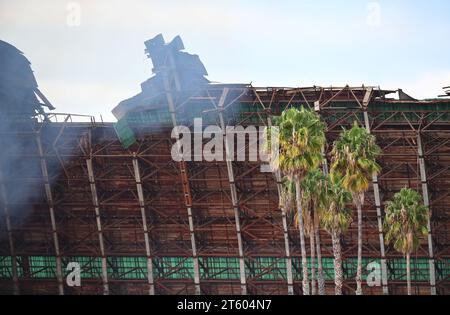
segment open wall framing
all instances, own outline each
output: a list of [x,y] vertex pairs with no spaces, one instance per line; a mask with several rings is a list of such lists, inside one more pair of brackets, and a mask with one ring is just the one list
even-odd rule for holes
[[[67,294],[300,294],[301,269],[298,233],[289,214],[284,216],[279,208],[277,182],[274,174],[260,172],[261,162],[216,162],[192,161],[181,164],[171,159],[173,112],[179,124],[191,126],[193,117],[203,117],[203,125],[268,125],[270,118],[290,106],[304,106],[318,111],[327,125],[327,136],[329,146],[343,128],[357,121],[373,133],[383,151],[380,161],[383,169],[369,190],[364,207],[363,264],[377,262],[384,266],[381,286],[370,287],[364,282],[364,294],[402,294],[406,292],[406,272],[404,258],[391,248],[381,244],[382,234],[379,230],[385,202],[404,186],[418,190],[431,208],[430,232],[412,261],[413,292],[420,294],[450,294],[450,101],[444,99],[425,101],[397,101],[384,98],[389,92],[370,87],[312,88],[258,88],[240,85],[212,85],[208,90],[174,93],[172,110],[167,104],[150,104],[151,109],[131,113],[118,123],[70,122],[70,116],[54,116],[52,123],[36,122],[22,123],[20,139],[25,145],[15,155],[15,160],[39,165],[40,173],[21,172],[17,161],[17,177],[1,178],[0,245],[0,293]],[[342,239],[345,277],[344,293],[352,294],[355,287],[357,227],[353,224]],[[328,293],[334,293],[331,239],[323,231],[321,236]],[[11,202],[7,196],[15,186],[37,183],[40,188],[37,198]],[[70,261],[79,262],[82,268],[82,287],[68,287],[65,282],[66,267]]]

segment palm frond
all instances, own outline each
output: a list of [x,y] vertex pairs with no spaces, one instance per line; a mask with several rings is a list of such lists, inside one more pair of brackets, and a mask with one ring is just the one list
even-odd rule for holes
[[374,174],[378,174],[381,169],[380,165],[375,161],[381,152],[377,144],[374,136],[369,133],[366,129],[361,127],[355,122],[350,130],[343,129],[338,139],[333,144],[333,148],[331,152],[332,157],[331,170],[331,174],[337,174],[343,177],[343,185],[345,189],[353,193],[362,193],[368,190],[369,186],[369,180]]
[[429,213],[428,208],[423,205],[421,196],[414,190],[407,188],[403,188],[401,191],[395,194],[391,201],[388,202],[385,209],[384,229],[386,233],[386,244],[392,243],[396,250],[404,254],[415,252],[420,244],[420,238],[428,234],[428,226]]

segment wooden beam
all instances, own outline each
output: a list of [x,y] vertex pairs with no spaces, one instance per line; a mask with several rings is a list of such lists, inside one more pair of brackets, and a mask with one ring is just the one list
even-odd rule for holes
[[[288,230],[286,210],[282,207],[280,208],[282,215],[282,221],[284,241],[285,248],[286,262],[287,283],[288,289],[288,295],[294,295],[293,270],[292,259],[290,251],[290,247]],[[280,170],[275,170],[274,175],[276,180],[278,196],[280,197],[283,191],[282,186],[282,178]],[[267,117],[267,125],[272,128],[272,116],[269,114]],[[266,109],[258,94],[254,88],[254,92],[264,110]],[[268,108],[271,109],[271,106]]]
[[[187,211],[192,252],[195,292],[196,296],[201,294],[200,279],[200,272],[199,261],[197,253],[195,232],[192,211],[192,200],[189,182],[186,162],[183,160],[178,163],[183,189],[183,197]],[[178,126],[174,101],[172,96],[170,82],[169,73],[163,72],[163,81],[170,114],[172,122],[174,128]],[[172,73],[177,91],[181,90],[180,82],[175,71]],[[169,53],[169,61],[172,69],[175,69],[175,64],[172,56]]]
[[47,165],[40,137],[40,133],[36,134],[36,139],[40,160],[41,170],[44,183],[45,192],[48,205],[51,223],[52,231],[52,235],[54,246],[55,253],[56,257],[56,275],[59,295],[64,295],[63,275],[62,270],[62,261],[59,246],[58,234],[57,229],[54,208],[54,204],[48,173]]
[[8,198],[7,199],[6,189],[5,185],[2,171],[0,166],[0,192],[3,203],[3,209],[5,214],[6,228],[7,232],[10,251],[12,268],[13,294],[15,295],[19,295],[20,291],[18,275],[17,268],[17,257],[16,257],[14,241],[11,223],[9,211]]
[[432,232],[430,219],[431,215],[431,211],[429,199],[428,188],[428,183],[427,179],[423,145],[420,131],[419,129],[417,136],[418,160],[420,172],[422,189],[422,193],[423,197],[424,205],[429,208],[430,214],[427,225],[428,225],[428,251],[429,259],[430,295],[436,295],[436,287],[435,264],[433,246]]
[[224,104],[229,91],[228,87],[224,89],[218,104],[218,110],[220,122],[223,134],[223,139],[225,144],[226,150],[226,162],[228,177],[229,182],[234,213],[235,219],[235,224],[238,243],[239,258],[240,274],[241,294],[246,296],[247,292],[247,288],[245,268],[245,261],[241,229],[239,204],[238,200],[236,187],[234,175],[234,171],[232,163],[234,156],[229,156],[230,152],[234,152],[230,146],[229,140],[227,136],[225,123],[222,111],[223,111]]
[[102,275],[103,291],[104,295],[109,295],[109,289],[107,269],[107,260],[105,252],[103,233],[100,212],[98,197],[96,186],[94,173],[92,161],[92,157],[89,157],[86,161],[92,198],[92,201],[94,208],[96,218],[97,230],[99,240],[100,250],[102,265]]
[[[291,257],[288,231],[286,210],[282,207],[281,207],[283,231],[285,247],[286,261],[287,280],[288,290],[288,295],[294,295],[293,276],[292,257]],[[275,176],[277,184],[278,195],[281,196],[282,190],[282,181],[281,174],[279,170],[275,171]]]
[[135,152],[132,161],[138,196],[141,213],[143,228],[145,245],[147,261],[147,279],[149,287],[149,295],[155,295],[155,290],[153,272],[152,254],[150,245],[146,214],[145,211],[145,200],[142,185],[140,172],[139,165],[138,161],[136,157],[136,153]]
[[[387,266],[385,251],[383,228],[382,214],[381,209],[381,200],[378,179],[378,175],[372,175],[372,181],[374,193],[375,203],[376,208],[378,229],[380,249],[381,275],[383,294],[388,295],[389,293],[388,287]],[[367,111],[365,109],[363,113],[364,117],[365,127],[368,133],[371,133],[370,123]],[[368,89],[364,98],[367,102],[369,101],[372,90]],[[368,104],[363,103],[364,108],[367,109]]]
[[51,110],[54,110],[55,108],[45,96],[36,86],[34,89],[34,91],[39,97],[42,100],[46,107],[47,107]]

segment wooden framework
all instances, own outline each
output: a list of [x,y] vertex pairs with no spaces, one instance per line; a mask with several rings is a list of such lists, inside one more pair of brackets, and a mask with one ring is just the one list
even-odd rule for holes
[[[35,173],[20,173],[14,178],[0,178],[3,213],[0,222],[0,290],[4,293],[60,293],[61,278],[57,275],[71,260],[80,262],[83,274],[82,287],[70,287],[63,281],[64,294],[299,294],[301,290],[300,249],[298,235],[290,214],[280,210],[278,199],[280,184],[279,174],[260,173],[261,162],[237,161],[206,162],[202,161],[174,162],[171,156],[173,125],[182,124],[192,128],[192,117],[202,117],[205,124],[230,125],[269,125],[273,117],[289,106],[304,106],[318,111],[327,125],[327,160],[330,146],[343,127],[348,127],[356,120],[375,135],[383,153],[380,159],[382,171],[368,192],[364,209],[364,264],[375,260],[382,265],[382,287],[369,287],[365,282],[363,289],[366,294],[404,294],[406,289],[401,255],[385,244],[380,230],[384,204],[405,185],[417,189],[428,201],[432,212],[429,238],[422,243],[413,261],[413,292],[419,294],[449,294],[450,280],[450,206],[450,186],[447,179],[450,174],[450,103],[446,100],[402,102],[385,98],[389,91],[366,87],[258,88],[240,85],[213,85],[205,91],[173,92],[164,104],[150,104],[149,115],[164,114],[156,123],[143,120],[128,123],[139,140],[124,150],[111,123],[97,123],[89,117],[86,122],[71,122],[72,116],[51,116],[53,123],[34,122],[31,132],[21,134],[20,139],[24,144],[34,141],[39,130],[41,150],[35,144],[13,155],[42,167]],[[352,294],[355,287],[356,226],[352,225],[342,239],[345,275],[344,293]],[[33,210],[25,215],[13,210],[21,206],[8,198],[9,190],[17,184],[37,185],[40,195],[25,206]],[[332,259],[331,240],[326,233],[320,233],[324,262]],[[332,270],[324,263],[327,293],[333,294]],[[61,267],[56,267],[59,256]]]
[[[234,154],[231,156],[227,154],[231,151],[230,143],[225,132],[223,134],[226,152],[226,165],[227,169],[228,179],[230,187],[230,192],[232,203],[235,219],[237,242],[238,240],[239,258],[239,265],[240,277],[241,291],[242,295],[246,295],[247,293],[246,277],[245,268],[245,259],[244,254],[240,220],[240,216],[239,203],[237,191],[235,181],[234,171],[232,162],[235,158]],[[223,132],[226,128],[225,121],[223,115],[223,110],[226,99],[229,91],[229,89],[225,87],[217,105],[214,104],[217,108],[219,114],[220,126]]]
[[149,288],[149,295],[155,295],[154,279],[153,272],[152,254],[150,244],[150,240],[147,222],[146,209],[145,211],[146,206],[144,196],[138,159],[136,157],[135,153],[132,160],[133,166],[134,174],[136,182],[137,193],[141,212],[143,232],[144,232],[145,249],[147,260],[147,276]]
[[52,235],[54,246],[54,251],[56,258],[56,276],[58,284],[58,291],[60,295],[64,294],[63,278],[62,269],[62,264],[61,255],[59,247],[58,233],[55,218],[54,203],[48,174],[47,165],[44,154],[40,137],[40,134],[37,134],[36,139],[38,152],[40,160],[42,174],[46,197],[49,209],[50,220],[51,224],[52,231]]
[[[385,251],[385,244],[383,230],[381,205],[380,192],[378,181],[378,175],[372,175],[372,182],[373,192],[376,210],[377,216],[377,221],[379,238],[380,246],[380,251],[381,261],[380,259],[381,267],[381,278],[383,290],[383,294],[388,294],[388,286],[387,267]],[[364,123],[365,127],[369,133],[371,132],[369,118],[366,110],[363,113],[364,119]],[[365,93],[371,93],[371,90],[369,90]]]
[[10,264],[11,262],[11,268],[12,290],[12,294],[16,295],[20,294],[19,281],[17,269],[17,260],[15,252],[14,239],[12,230],[11,225],[11,221],[8,206],[8,201],[4,181],[1,169],[0,170],[0,190],[2,201],[2,206],[4,211],[6,234],[7,232],[8,243],[10,252],[9,252],[11,259]]

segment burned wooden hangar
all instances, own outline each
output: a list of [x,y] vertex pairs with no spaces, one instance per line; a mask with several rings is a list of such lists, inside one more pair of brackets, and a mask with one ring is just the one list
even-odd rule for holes
[[[71,115],[48,114],[47,121],[38,118],[15,123],[17,146],[11,151],[6,142],[8,130],[2,130],[2,156],[8,156],[7,177],[1,177],[0,266],[0,289],[2,293],[71,294],[301,294],[300,248],[297,230],[290,215],[280,210],[278,201],[279,175],[261,171],[261,161],[174,161],[170,153],[174,142],[170,134],[174,125],[192,126],[193,118],[202,118],[205,125],[268,125],[273,117],[289,106],[303,106],[318,111],[327,125],[328,146],[336,138],[342,128],[356,121],[373,132],[383,153],[379,161],[383,171],[372,182],[364,208],[364,268],[366,276],[372,271],[365,266],[380,266],[380,283],[364,282],[364,294],[402,294],[406,292],[405,262],[402,256],[385,244],[381,227],[384,203],[405,186],[418,190],[431,210],[430,234],[412,260],[413,292],[420,294],[450,294],[450,288],[450,205],[450,100],[442,98],[424,101],[389,99],[391,91],[370,87],[348,87],[263,88],[233,84],[212,84],[201,79],[202,71],[195,73],[200,83],[183,89],[183,80],[176,76],[176,65],[168,58],[154,71],[161,76],[162,93],[151,93],[143,84],[143,93],[116,109],[117,123],[100,123],[91,118],[84,122]],[[354,224],[342,239],[344,254],[345,292],[352,295],[355,289],[357,228]],[[329,294],[334,292],[331,240],[326,233],[321,233],[323,261]],[[66,269],[70,262],[80,263],[81,271],[81,286],[67,286],[66,277],[71,271]],[[32,187],[36,193],[25,198],[17,198],[16,187]],[[156,47],[165,46],[164,42],[156,42]]]

